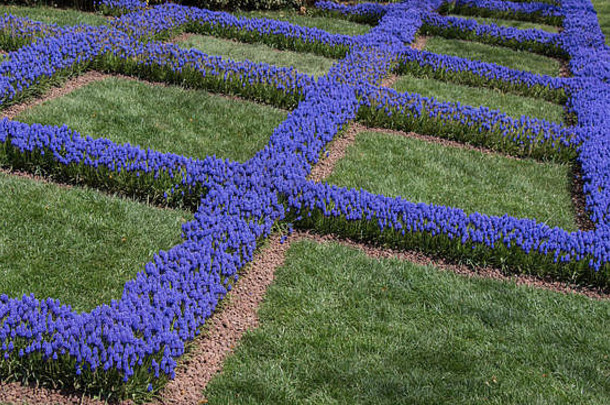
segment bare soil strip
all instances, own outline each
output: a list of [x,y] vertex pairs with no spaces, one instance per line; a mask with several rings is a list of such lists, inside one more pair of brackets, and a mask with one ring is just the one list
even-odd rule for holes
[[183,32],[171,38],[168,42],[174,44],[178,43],[179,42],[187,41],[190,37],[194,36],[195,34]]
[[390,74],[382,79],[380,86],[382,87],[386,87],[390,88],[394,86],[398,79],[398,75],[391,73]]
[[579,230],[586,231],[591,231],[596,229],[595,223],[591,220],[586,207],[586,198],[583,191],[583,186],[584,182],[581,169],[577,163],[573,163],[572,173],[571,196],[575,214],[576,223]]
[[326,156],[319,160],[312,170],[307,179],[317,182],[321,182],[333,172],[336,165],[339,161],[345,157],[348,147],[355,143],[356,135],[364,130],[365,127],[359,124],[353,122],[350,123],[345,131],[339,134],[328,144]]
[[428,39],[428,37],[423,35],[418,35],[416,38],[415,42],[411,44],[412,48],[420,51],[424,50],[425,47]]
[[284,263],[286,253],[294,236],[290,238],[281,244],[279,235],[273,235],[268,239],[263,248],[255,257],[253,262],[246,269],[238,282],[228,296],[222,308],[215,312],[213,316],[207,321],[208,329],[202,336],[193,342],[190,353],[176,371],[176,378],[168,384],[162,393],[160,404],[197,404],[202,403],[202,394],[205,387],[215,374],[221,370],[224,359],[232,352],[245,332],[258,326],[259,322],[257,312],[268,286],[273,282],[275,270]]
[[559,76],[563,78],[568,78],[572,76],[568,61],[559,58],[560,66]]

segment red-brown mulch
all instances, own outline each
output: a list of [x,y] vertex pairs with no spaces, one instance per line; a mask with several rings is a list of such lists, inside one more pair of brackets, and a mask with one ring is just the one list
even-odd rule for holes
[[586,208],[586,199],[583,190],[584,181],[582,177],[582,171],[576,162],[573,167],[572,176],[571,198],[575,212],[575,217],[578,228],[583,231],[591,231],[596,229],[596,225],[591,219]]
[[[420,51],[424,49],[427,43],[428,37],[424,36],[417,36],[415,41],[410,45],[412,49],[420,50]],[[398,75],[392,73],[389,74],[382,80],[381,85],[383,87],[391,87],[395,84],[398,79]]]
[[282,244],[278,235],[273,235],[267,241],[264,248],[257,254],[228,296],[228,300],[224,304],[207,322],[208,328],[202,337],[197,338],[193,343],[189,355],[181,363],[176,372],[176,378],[168,384],[164,390],[160,399],[160,404],[198,404],[205,400],[202,393],[208,382],[221,370],[224,359],[232,352],[244,333],[258,326],[257,310],[263,299],[268,286],[272,283],[275,270],[283,264],[285,259],[285,254],[289,247],[292,236]]
[[328,144],[327,149],[327,156],[324,157],[313,167],[308,179],[316,182],[320,182],[329,176],[333,172],[336,165],[341,159],[345,157],[348,147],[354,143],[356,139],[356,135],[361,132],[363,127],[359,124],[355,123],[351,123],[343,133]]

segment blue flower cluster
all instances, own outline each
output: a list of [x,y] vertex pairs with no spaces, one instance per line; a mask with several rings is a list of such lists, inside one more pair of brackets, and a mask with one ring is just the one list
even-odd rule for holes
[[361,119],[367,123],[392,129],[410,130],[486,146],[493,149],[520,156],[530,156],[540,158],[552,156],[569,161],[574,158],[576,148],[582,141],[578,132],[560,124],[526,116],[514,118],[505,114],[498,110],[493,110],[486,107],[476,107],[450,102],[442,102],[413,93],[400,93],[390,88],[370,86],[358,89],[362,98]]
[[316,9],[328,12],[332,15],[344,17],[354,21],[366,23],[376,23],[386,12],[386,6],[376,3],[362,3],[350,5],[339,3],[332,1],[322,0],[324,1],[317,1],[314,5]]
[[[607,217],[610,206],[610,122],[607,116],[610,98],[607,76],[608,51],[589,0],[564,0],[559,8],[567,29],[560,34],[503,29],[432,14],[444,1],[411,0],[386,6],[377,26],[361,37],[338,36],[273,20],[237,18],[229,14],[173,5],[163,5],[124,15],[105,28],[82,27],[60,32],[46,26],[29,30],[26,20],[7,23],[24,26],[11,36],[38,39],[9,54],[8,60],[0,64],[0,99],[4,105],[39,90],[59,78],[95,68],[240,95],[292,108],[286,120],[274,131],[267,146],[243,165],[214,158],[198,160],[82,136],[64,127],[29,125],[6,120],[0,122],[0,160],[78,174],[107,187],[126,187],[135,192],[163,194],[163,198],[195,198],[195,219],[183,226],[183,243],[165,252],[161,250],[137,277],[127,283],[121,298],[82,315],[56,300],[0,295],[0,353],[6,362],[40,358],[73,367],[78,378],[89,381],[116,374],[127,383],[136,381],[142,392],[157,388],[158,381],[173,376],[177,360],[237,280],[239,270],[252,259],[255,250],[278,221],[293,221],[300,226],[338,232],[354,237],[375,238],[400,246],[438,252],[449,256],[517,266],[520,270],[609,285],[610,239]],[[517,154],[578,160],[582,166],[587,203],[597,227],[594,231],[569,232],[529,219],[468,214],[460,209],[424,204],[307,181],[307,176],[329,143],[354,120],[477,142]],[[441,70],[489,82],[562,93],[578,118],[578,126],[568,127],[526,117],[515,119],[492,110],[448,103],[377,86],[391,70],[417,66],[435,71]],[[437,27],[449,35],[462,32],[537,49],[551,49],[570,56],[575,79],[560,79],[523,73],[501,67],[407,49],[419,30]],[[287,68],[228,60],[154,41],[182,31],[205,33],[343,57],[318,81]],[[107,183],[110,175],[123,179],[118,185]]]
[[583,87],[582,80],[573,78],[563,78],[537,74],[526,71],[518,70],[495,64],[470,59],[407,48],[400,54],[397,73],[408,73],[418,76],[432,77],[440,80],[453,82],[467,85],[502,89],[503,91],[531,97],[542,98],[552,102],[565,103],[567,99],[567,94],[573,89],[579,89]]
[[501,0],[458,0],[455,2],[456,6],[461,6],[480,9],[485,9],[495,11],[508,11],[516,13],[523,13],[536,16],[539,14],[543,16],[562,16],[560,8],[554,5],[545,3],[529,2],[517,2]]
[[596,13],[588,1],[564,0],[562,7],[564,18],[563,45],[570,54],[570,67],[574,76],[585,80],[586,86],[571,96],[570,104],[578,119],[578,128],[584,140],[578,155],[578,160],[581,165],[584,183],[583,188],[586,198],[586,203],[592,219],[596,224],[600,240],[608,241],[608,236],[610,205],[610,189],[608,185],[610,178],[610,121],[608,117],[610,106],[610,49],[605,43],[605,38],[599,26]]
[[145,9],[147,5],[146,1],[134,0],[100,0],[95,3],[98,9],[102,11],[104,14],[117,16],[119,15],[128,13]]
[[475,40],[495,45],[499,45],[532,52],[540,53],[544,55],[565,57],[566,53],[560,42],[560,35],[536,29],[520,29],[492,24],[481,24],[471,19],[440,15],[436,13],[430,12],[423,16],[423,28],[425,32],[434,35],[438,34],[449,37],[468,40]]
[[452,3],[446,3],[442,9],[465,15],[478,15],[484,17],[488,16],[538,22],[545,22],[554,25],[561,25],[562,21],[562,15],[559,7],[553,4],[533,2],[518,2],[498,0],[457,0]]
[[0,18],[0,40],[5,50],[14,50],[19,48],[24,45],[28,44],[39,38],[59,35],[66,31],[55,25],[46,24],[32,20],[28,18],[21,18],[6,14]]
[[114,20],[111,25],[118,30],[130,33],[132,37],[161,39],[184,30],[195,33],[214,35],[236,39],[246,42],[263,42],[278,48],[315,53],[331,57],[344,57],[349,49],[358,44],[357,38],[339,34],[332,34],[317,28],[304,27],[283,21],[278,21],[265,18],[257,18],[237,17],[229,13],[212,11],[193,7],[188,7],[171,4],[163,4],[142,12],[129,13]]
[[156,42],[146,43],[135,41],[127,47],[116,47],[105,55],[106,60],[104,64],[108,70],[118,73],[143,76],[156,81],[186,84],[193,87],[240,95],[250,99],[263,101],[279,107],[293,108],[303,96],[306,88],[315,82],[313,77],[298,72],[292,67],[280,67],[247,61],[239,62],[208,55],[196,49],[183,49],[174,44]]
[[[120,176],[131,178],[138,190],[146,188],[148,183],[160,183],[159,189],[165,193],[167,198],[174,194],[199,196],[212,183],[223,183],[237,169],[238,163],[227,162],[213,157],[207,157],[203,161],[169,153],[163,153],[152,150],[145,150],[129,144],[118,145],[105,138],[94,139],[82,136],[66,127],[43,126],[36,124],[30,125],[5,119],[0,122],[0,143],[3,147],[1,157],[7,160],[10,155],[17,154],[17,157],[27,155],[30,160],[38,156],[37,163],[42,166],[47,165],[49,170],[58,167],[66,169],[73,167],[86,168],[95,185],[103,184],[104,179],[98,178],[101,173],[113,173],[115,183]],[[19,162],[18,158],[11,163]]]

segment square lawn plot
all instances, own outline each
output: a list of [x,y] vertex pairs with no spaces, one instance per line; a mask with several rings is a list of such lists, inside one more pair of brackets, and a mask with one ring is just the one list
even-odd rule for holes
[[605,403],[607,399],[610,342],[607,338],[610,303],[501,281],[463,276],[395,259],[374,259],[354,248],[332,243],[301,241],[291,244],[284,265],[276,271],[275,278],[259,311],[260,326],[245,335],[234,353],[225,362],[222,373],[217,374],[208,385],[204,394],[210,403],[253,404],[305,403],[378,404],[446,404]]
[[327,182],[341,186],[358,189],[362,188],[373,193],[394,197],[401,196],[410,201],[428,203],[460,208],[469,213],[479,212],[483,214],[501,216],[505,214],[520,218],[527,217],[569,230],[577,230],[571,198],[571,168],[568,164],[546,163],[529,160],[520,160],[499,155],[483,153],[479,151],[432,143],[400,135],[372,132],[362,132],[357,135],[355,144],[349,146],[345,157],[339,161]]
[[39,299],[50,297],[70,305],[78,312],[90,310],[113,299],[120,299],[125,283],[136,276],[160,249],[167,250],[181,242],[181,225],[194,217],[190,212],[157,208],[126,199],[111,196],[91,189],[63,186],[15,176],[0,172],[0,289],[0,294],[16,297],[32,293]]
[[220,56],[226,59],[231,59],[239,61],[247,60],[258,63],[264,63],[281,67],[293,67],[300,73],[311,75],[317,77],[325,75],[336,61],[336,60],[308,53],[302,53],[276,49],[261,43],[250,44],[227,39],[217,38],[212,36],[191,34],[176,42],[181,48],[188,49],[194,48],[202,51],[210,55]]
[[91,83],[62,97],[45,102],[21,114],[16,120],[28,123],[38,123],[52,125],[66,125],[84,135],[89,135],[95,138],[104,137],[120,144],[127,143],[164,152],[169,152],[196,158],[202,158],[213,155],[243,162],[252,157],[267,144],[273,131],[287,116],[286,111],[244,100],[210,93],[200,90],[189,90],[174,86],[157,85],[123,78],[112,77]]

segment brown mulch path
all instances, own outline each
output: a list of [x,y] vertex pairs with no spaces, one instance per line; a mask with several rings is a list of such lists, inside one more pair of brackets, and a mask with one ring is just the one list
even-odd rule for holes
[[203,390],[212,377],[221,370],[223,361],[234,349],[245,332],[258,326],[257,310],[263,300],[267,288],[273,280],[275,270],[284,263],[286,251],[289,249],[291,237],[282,244],[279,235],[273,235],[268,239],[263,248],[256,256],[229,294],[225,303],[207,322],[209,328],[203,335],[192,343],[192,350],[176,371],[176,378],[168,384],[161,394],[160,404],[197,404],[206,402],[202,397]]
[[357,134],[363,131],[363,126],[356,123],[350,123],[345,131],[330,142],[327,147],[327,155],[319,160],[317,164],[313,168],[307,179],[319,182],[330,176],[336,165],[341,159],[345,157],[348,147],[355,142]]
[[418,35],[416,38],[415,42],[410,45],[414,49],[422,51],[425,47],[428,40],[428,36]]
[[398,75],[391,73],[382,79],[380,86],[382,87],[386,87],[390,88],[394,86],[398,79]]
[[175,44],[179,42],[185,41],[189,39],[191,37],[195,35],[196,34],[183,32],[173,37],[168,41],[167,42]]
[[[26,405],[81,405],[103,405],[104,402],[96,400],[81,394],[72,394],[41,388],[26,386],[16,383],[5,383],[0,380],[0,403]],[[129,404],[127,401],[125,404]]]
[[591,219],[586,208],[586,199],[583,190],[583,186],[584,182],[581,169],[577,163],[574,163],[572,171],[571,198],[575,213],[575,218],[578,229],[584,231],[592,231],[596,229],[596,225]]
[[560,67],[559,76],[564,78],[568,78],[572,76],[568,61],[563,60],[559,60],[560,64]]
[[[427,43],[428,37],[424,36],[417,36],[415,41],[410,45],[412,49],[420,50],[420,51],[424,49]],[[391,73],[383,79],[380,85],[382,87],[391,87],[395,84],[398,79],[398,75]]]

